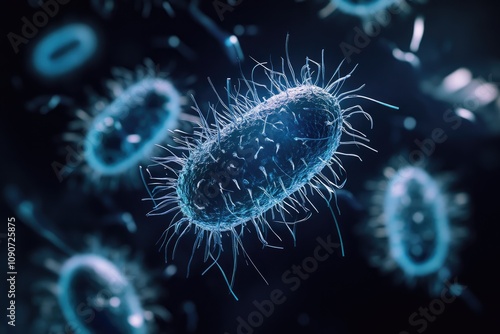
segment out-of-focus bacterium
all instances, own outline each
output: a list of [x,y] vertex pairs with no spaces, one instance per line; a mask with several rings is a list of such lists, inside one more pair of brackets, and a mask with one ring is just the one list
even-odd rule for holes
[[[330,5],[329,11],[331,12],[337,9],[346,14],[363,18],[373,16],[379,12],[399,3],[407,3],[403,0],[329,0],[329,7]],[[327,14],[325,12],[323,15]]]
[[319,16],[323,18],[327,17],[337,10],[343,14],[358,17],[362,22],[364,30],[368,33],[379,34],[374,31],[379,31],[380,25],[384,26],[388,25],[391,20],[391,16],[408,13],[412,10],[411,9],[409,2],[425,3],[428,0],[329,0],[327,5],[319,12]]
[[88,300],[88,296],[97,296],[91,305],[87,305],[89,309],[101,309],[101,314],[93,320],[97,323],[101,323],[104,330],[122,333],[146,333],[146,323],[143,310],[137,292],[127,279],[113,263],[103,257],[93,254],[79,254],[68,259],[62,266],[58,285],[59,289],[58,301],[62,311],[69,323],[79,325],[76,327],[87,328],[87,334],[99,329],[92,325],[88,325],[85,317],[75,311],[82,302]]
[[446,212],[445,202],[437,183],[422,169],[414,167],[405,167],[397,172],[389,182],[384,198],[384,202],[390,253],[398,265],[409,276],[424,276],[437,271],[443,266],[448,254],[448,250],[451,239],[449,222]]
[[169,311],[155,304],[151,296],[158,296],[158,291],[152,284],[152,277],[140,266],[140,258],[130,259],[130,249],[124,247],[111,249],[103,247],[98,239],[94,237],[90,238],[85,251],[78,252],[61,238],[56,231],[48,228],[49,224],[38,202],[24,198],[20,190],[15,186],[9,186],[4,190],[7,201],[25,223],[64,253],[64,255],[46,249],[37,251],[33,256],[33,261],[40,264],[58,277],[56,281],[50,276],[33,285],[33,298],[40,310],[39,318],[31,324],[31,333],[79,333],[83,334],[102,333],[125,333],[136,334],[157,332],[156,320],[160,318],[170,322],[171,315]]
[[85,164],[82,169],[92,181],[102,184],[102,178],[109,180],[112,186],[117,184],[123,176],[132,176],[130,185],[135,186],[138,180],[137,166],[152,155],[157,143],[166,143],[173,131],[177,129],[180,120],[183,116],[181,112],[183,102],[183,98],[171,81],[155,74],[152,62],[146,61],[146,67],[139,68],[135,74],[122,69],[115,71],[115,79],[107,83],[112,95],[110,102],[103,98],[97,98],[93,104],[89,114],[81,110],[77,111],[78,120],[72,124],[72,129],[78,129],[81,134],[69,133],[64,138],[69,141],[74,141],[82,147],[82,153]]
[[[178,233],[182,236],[193,227],[197,237],[192,253],[205,241],[205,259],[211,259],[224,274],[217,261],[222,251],[222,238],[225,233],[231,235],[234,262],[231,282],[224,276],[232,292],[236,258],[240,248],[246,256],[242,238],[247,224],[253,225],[263,246],[271,246],[266,239],[268,229],[272,229],[266,218],[266,212],[270,211],[273,221],[284,222],[292,233],[291,225],[311,217],[309,206],[317,210],[307,197],[315,191],[329,203],[337,188],[341,188],[344,184],[339,147],[345,144],[365,146],[368,139],[351,125],[351,118],[356,115],[365,116],[371,123],[371,117],[358,105],[344,107],[344,102],[353,99],[362,98],[391,106],[357,94],[360,88],[344,92],[339,91],[352,73],[340,77],[340,66],[328,82],[324,82],[325,74],[324,60],[320,63],[307,59],[297,78],[288,56],[287,45],[287,64],[290,73],[286,75],[284,59],[281,72],[268,67],[263,62],[255,66],[250,80],[242,78],[242,84],[249,89],[245,94],[231,94],[230,81],[227,82],[228,99],[224,102],[219,96],[219,103],[224,107],[223,111],[217,111],[214,106],[209,107],[215,118],[215,126],[210,126],[197,105],[197,109],[201,117],[201,128],[196,139],[183,138],[178,141],[189,154],[153,159],[156,163],[166,166],[172,163],[181,166],[175,177],[158,177],[151,194],[155,209],[149,215],[158,215],[179,210],[184,216],[171,224],[166,233],[166,248],[174,234]],[[269,79],[269,85],[259,84],[254,79],[255,70],[262,68]],[[302,213],[304,218],[287,222],[285,216]],[[258,94],[261,87],[268,97]],[[168,239],[168,231],[174,230],[173,234]],[[331,173],[331,179],[321,172]],[[342,140],[343,135],[350,139]]]
[[32,62],[34,70],[42,77],[48,79],[55,79],[70,74],[74,71],[81,68],[90,61],[92,57],[96,54],[98,46],[98,38],[93,28],[86,24],[80,23],[71,23],[57,29],[42,38],[34,47],[32,57]]
[[458,228],[452,220],[465,217],[467,213],[466,209],[468,198],[466,194],[460,192],[453,197],[446,194],[443,186],[423,169],[419,167],[405,166],[396,170],[389,167],[383,172],[387,179],[378,183],[375,189],[371,211],[373,217],[368,223],[363,233],[373,238],[376,248],[369,250],[371,263],[383,270],[396,270],[402,273],[410,285],[414,285],[419,279],[428,282],[431,294],[436,295],[442,291],[445,281],[451,279],[452,272],[455,268],[458,256],[457,251],[466,234],[465,228]]
[[151,297],[159,293],[151,284],[151,277],[139,266],[138,259],[132,260],[125,256],[129,251],[116,249],[112,251],[104,248],[95,240],[91,240],[91,250],[75,253],[66,258],[55,260],[53,255],[40,259],[46,268],[52,271],[58,276],[57,285],[54,296],[46,296],[46,300],[40,300],[40,307],[51,302],[56,296],[62,318],[58,320],[56,314],[47,318],[44,327],[48,326],[53,329],[59,327],[79,333],[89,334],[94,333],[125,333],[138,334],[154,332],[156,328],[155,317],[162,318],[166,321],[171,321],[171,315],[169,311],[156,305]]

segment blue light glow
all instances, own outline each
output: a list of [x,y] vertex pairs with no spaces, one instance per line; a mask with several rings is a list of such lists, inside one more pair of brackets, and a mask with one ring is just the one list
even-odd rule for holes
[[52,32],[39,41],[33,52],[33,65],[36,71],[45,78],[56,78],[69,73],[81,67],[91,59],[96,52],[98,44],[98,40],[95,32],[90,26],[80,23],[72,23],[64,26]]

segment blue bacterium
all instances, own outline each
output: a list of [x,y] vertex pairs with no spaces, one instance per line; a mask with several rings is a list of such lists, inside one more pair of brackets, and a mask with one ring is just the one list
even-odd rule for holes
[[90,61],[97,51],[98,45],[98,38],[94,29],[88,25],[83,23],[71,23],[59,28],[42,38],[36,45],[33,50],[32,59],[34,69],[41,77],[49,79],[59,78],[81,68]]
[[356,16],[362,18],[372,16],[379,12],[399,3],[407,5],[406,1],[400,0],[330,0],[329,2],[330,6],[332,6],[331,10],[337,9],[348,15]]
[[[219,102],[225,109],[221,112],[209,107],[215,118],[215,126],[210,127],[196,104],[201,120],[201,129],[198,137],[191,142],[187,137],[183,145],[190,155],[155,158],[156,163],[165,166],[171,163],[179,165],[180,169],[174,178],[157,178],[151,196],[155,206],[150,215],[160,215],[180,209],[183,217],[172,223],[165,235],[166,241],[170,230],[175,231],[166,242],[166,249],[173,236],[178,232],[182,236],[193,227],[197,237],[192,253],[205,241],[205,259],[210,259],[218,266],[232,291],[237,255],[240,249],[247,255],[242,242],[243,233],[247,224],[253,225],[263,245],[270,246],[266,239],[267,229],[273,230],[266,219],[266,212],[270,211],[273,220],[284,223],[293,233],[288,224],[292,225],[311,216],[308,204],[316,209],[308,199],[308,191],[318,193],[329,203],[337,188],[343,185],[339,146],[346,144],[354,144],[368,147],[364,142],[369,140],[351,125],[350,118],[356,115],[363,115],[371,121],[371,117],[358,105],[346,107],[340,105],[351,99],[362,98],[391,106],[357,94],[360,88],[340,93],[343,85],[353,72],[340,77],[340,66],[329,81],[325,83],[325,73],[324,60],[320,63],[307,59],[297,78],[288,56],[287,45],[287,64],[290,74],[286,75],[284,59],[281,72],[270,68],[264,63],[256,63],[251,80],[243,78],[242,82],[249,90],[244,94],[231,94],[230,81],[227,82],[228,101],[223,101],[219,96]],[[231,237],[234,263],[232,277],[229,281],[217,261],[222,251],[222,235],[228,233]],[[269,79],[269,86],[256,83],[253,74],[257,68],[262,68]],[[285,215],[302,212],[305,218],[290,222],[286,222]],[[257,87],[263,87],[268,97],[260,96]],[[332,180],[323,174],[323,170],[332,173]],[[342,141],[343,134],[349,140]]]
[[[159,293],[152,284],[152,279],[135,260],[131,260],[126,257],[127,250],[107,250],[100,246],[97,240],[93,239],[91,244],[93,248],[89,251],[74,253],[65,259],[55,260],[53,255],[42,260],[46,268],[53,271],[58,275],[57,288],[55,295],[63,318],[56,321],[57,316],[45,319],[47,326],[64,328],[66,330],[70,329],[76,333],[88,334],[105,332],[114,333],[129,333],[134,334],[149,333],[157,329],[155,317],[161,317],[166,321],[171,321],[171,315],[169,311],[154,304],[149,296]],[[46,295],[46,300],[41,302],[41,307],[55,297]]]
[[323,18],[327,17],[335,11],[337,10],[346,15],[358,17],[362,22],[365,32],[370,35],[377,35],[380,30],[381,26],[386,26],[390,23],[392,15],[396,15],[409,13],[411,9],[409,2],[425,3],[428,0],[329,0],[328,5],[323,8],[319,13],[319,17]]
[[[138,295],[133,286],[114,264],[103,257],[93,254],[79,254],[70,258],[63,264],[58,285],[60,290],[58,296],[59,304],[64,315],[68,322],[78,328],[84,328],[90,333],[99,329],[97,323],[101,324],[103,330],[110,332],[129,333],[147,333],[143,310]],[[89,314],[82,315],[76,311],[81,303],[88,302],[90,296],[97,296],[91,300],[91,304],[87,305],[89,310],[99,310],[94,319],[95,324],[88,325]]]
[[408,276],[425,276],[437,271],[442,268],[447,257],[451,237],[445,202],[437,183],[423,169],[414,167],[405,167],[397,172],[389,182],[384,199],[384,204],[389,242],[390,253],[398,265]]
[[[51,277],[34,284],[34,298],[40,309],[39,319],[34,321],[30,332],[39,333],[78,333],[82,334],[103,333],[125,333],[136,334],[157,332],[156,320],[162,318],[166,321],[170,321],[171,315],[169,311],[155,304],[151,296],[158,296],[158,289],[152,284],[153,278],[141,267],[139,257],[129,258],[130,249],[125,247],[105,248],[99,239],[94,237],[88,239],[88,245],[85,251],[79,252],[62,239],[57,231],[49,228],[48,218],[43,214],[40,203],[25,198],[18,186],[7,186],[4,195],[20,219],[61,251],[63,255],[46,249],[35,252],[32,259],[59,277],[55,283]],[[42,291],[50,291],[49,295]]]
[[430,293],[437,296],[442,290],[446,281],[450,279],[453,271],[457,265],[458,251],[465,238],[467,232],[464,227],[458,227],[454,221],[465,217],[467,213],[468,196],[464,193],[458,193],[454,196],[450,196],[445,193],[444,185],[430,175],[421,167],[405,166],[396,170],[391,167],[387,167],[384,172],[386,179],[378,183],[375,189],[371,211],[373,216],[363,230],[363,234],[371,237],[376,248],[369,250],[371,263],[383,270],[395,270],[401,273],[409,285],[413,286],[419,281],[427,281]]
[[132,176],[129,185],[134,186],[139,182],[137,167],[152,154],[158,144],[167,142],[183,117],[181,112],[183,103],[183,98],[171,81],[155,74],[152,62],[146,60],[146,67],[138,69],[135,74],[122,69],[115,71],[115,80],[108,82],[108,86],[112,94],[111,101],[98,97],[89,114],[81,110],[77,112],[78,120],[70,127],[83,130],[81,135],[72,132],[64,136],[66,140],[76,142],[82,149],[82,154],[85,165],[80,166],[90,179],[101,185],[103,179],[109,180],[108,184],[115,187],[124,176]]

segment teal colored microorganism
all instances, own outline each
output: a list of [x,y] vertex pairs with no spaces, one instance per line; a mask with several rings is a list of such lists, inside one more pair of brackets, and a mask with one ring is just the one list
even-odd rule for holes
[[[70,258],[63,264],[58,285],[60,292],[58,296],[59,304],[66,319],[83,333],[93,333],[101,328],[110,332],[139,334],[147,333],[146,321],[139,297],[133,286],[115,265],[104,257],[93,254],[79,254]],[[86,304],[88,312],[76,312],[82,303]],[[95,315],[88,322],[90,311]],[[96,296],[90,300],[89,296]]]
[[[176,165],[180,166],[172,177],[153,177],[154,187],[150,193],[155,206],[149,215],[159,215],[178,210],[183,215],[173,222],[165,234],[167,247],[175,234],[185,235],[191,229],[197,234],[193,252],[205,243],[205,258],[220,268],[232,292],[237,253],[247,254],[243,244],[243,234],[249,225],[254,228],[263,245],[271,246],[266,238],[268,231],[272,231],[272,223],[268,221],[267,212],[271,215],[271,221],[284,222],[291,232],[296,222],[308,219],[315,208],[308,198],[313,193],[317,193],[326,200],[331,211],[330,202],[336,190],[344,185],[345,180],[339,156],[343,154],[339,149],[344,145],[351,144],[365,146],[368,139],[351,125],[352,116],[359,115],[371,120],[371,116],[358,105],[344,106],[350,99],[363,99],[379,102],[355,93],[361,88],[342,92],[342,87],[352,73],[341,76],[339,67],[330,80],[325,81],[325,68],[323,59],[320,63],[307,59],[297,77],[289,59],[287,47],[287,59],[280,71],[267,67],[265,63],[258,63],[254,69],[250,80],[243,78],[242,82],[249,90],[245,93],[232,94],[229,80],[227,84],[228,99],[224,100],[219,97],[219,104],[225,108],[222,112],[210,107],[215,119],[215,125],[211,127],[197,106],[201,120],[198,136],[193,140],[186,138],[183,149],[185,154],[153,159],[161,166]],[[234,261],[232,276],[229,280],[217,261],[222,251],[222,237],[227,234],[231,236]],[[263,69],[270,82],[266,85],[255,82],[254,74],[257,69]],[[260,88],[264,88],[265,93],[258,92]],[[292,221],[286,219],[291,216]]]
[[421,283],[428,285],[430,294],[437,295],[441,292],[447,281],[452,279],[458,267],[458,252],[464,241],[467,234],[465,227],[457,225],[457,221],[463,220],[467,215],[468,195],[462,192],[452,195],[448,193],[445,185],[440,178],[433,177],[421,166],[405,165],[399,168],[387,167],[384,171],[385,178],[374,185],[370,211],[371,217],[361,230],[362,235],[369,238],[371,246],[367,251],[370,262],[383,271],[391,271],[397,273],[411,286]]
[[33,50],[32,57],[32,64],[34,69],[42,78],[51,79],[61,78],[63,76],[70,75],[76,70],[81,68],[90,61],[97,51],[98,45],[98,38],[94,29],[89,25],[82,23],[72,23],[63,26],[53,31],[38,41]]
[[415,276],[425,276],[438,271],[444,266],[448,254],[451,241],[451,234],[450,223],[446,211],[446,205],[444,197],[436,181],[421,168],[413,167],[406,167],[399,170],[390,180],[384,197],[384,213],[386,217],[390,254],[406,275]]
[[6,201],[12,208],[19,219],[42,237],[52,246],[58,249],[57,253],[46,246],[38,250],[32,255],[32,261],[43,269],[41,279],[33,282],[30,301],[37,311],[35,321],[26,325],[30,333],[76,333],[83,334],[106,333],[126,333],[133,334],[154,333],[158,331],[157,320],[161,318],[167,322],[172,319],[169,311],[156,303],[156,299],[160,294],[160,289],[153,284],[153,277],[142,267],[139,256],[131,257],[129,246],[112,247],[104,247],[101,239],[93,236],[85,238],[87,242],[83,250],[77,250],[73,244],[68,243],[59,230],[55,229],[45,214],[40,202],[27,196],[16,185],[9,185],[3,190]]
[[361,21],[364,32],[369,36],[373,37],[379,34],[382,28],[388,26],[397,16],[406,15],[411,12],[412,8],[415,4],[422,4],[428,0],[329,0],[327,5],[318,13],[320,17],[325,18],[336,12],[345,15],[357,18]]
[[[138,166],[149,159],[159,144],[164,144],[171,140],[171,134],[180,127],[179,123],[183,116],[182,110],[183,98],[172,81],[156,74],[152,62],[146,62],[146,68],[140,67],[135,74],[122,69],[115,71],[115,79],[106,83],[111,93],[110,99],[96,96],[88,111],[79,110],[75,113],[79,119],[71,125],[72,132],[66,134],[65,138],[75,143],[77,147],[82,149],[74,160],[78,160],[75,166],[70,167],[77,168],[85,174],[94,186],[114,188],[127,178],[127,185],[133,187],[140,184],[139,179]],[[68,170],[59,167],[59,176]]]

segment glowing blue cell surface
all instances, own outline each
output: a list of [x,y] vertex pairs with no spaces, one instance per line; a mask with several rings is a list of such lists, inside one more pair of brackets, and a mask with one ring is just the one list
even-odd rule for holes
[[[74,255],[65,262],[62,268],[59,284],[59,303],[65,317],[79,333],[132,333],[136,334],[147,333],[144,316],[144,312],[137,294],[134,288],[113,263],[103,257],[92,254]],[[86,309],[81,309],[83,304]]]
[[90,60],[97,50],[98,40],[95,32],[90,26],[80,23],[72,23],[64,26],[52,32],[46,36],[35,46],[32,57],[34,69],[42,76],[48,78],[56,78],[69,73],[79,68]]
[[367,240],[366,254],[372,265],[383,271],[392,271],[399,282],[401,277],[409,287],[414,287],[418,283],[425,283],[431,295],[438,296],[459,266],[459,251],[468,235],[467,229],[458,223],[468,216],[468,194],[461,192],[450,193],[447,189],[452,175],[446,175],[446,182],[441,175],[431,176],[424,168],[394,161],[384,169],[384,180],[369,183],[372,194],[371,206],[369,210],[371,217],[361,226],[359,231]]
[[[328,204],[336,189],[343,187],[342,167],[336,151],[343,144],[354,144],[366,146],[363,141],[369,141],[346,120],[355,115],[364,115],[370,120],[370,116],[358,105],[346,107],[341,106],[347,99],[367,98],[355,93],[360,89],[339,93],[340,89],[350,75],[340,76],[337,70],[329,81],[325,83],[324,65],[308,59],[297,77],[288,58],[289,74],[268,68],[262,63],[258,63],[254,69],[262,68],[270,81],[269,85],[256,83],[253,77],[249,80],[243,79],[244,84],[248,87],[248,92],[232,95],[228,79],[227,86],[228,97],[224,102],[219,96],[219,102],[224,108],[222,112],[211,109],[215,116],[215,126],[210,126],[197,106],[201,121],[201,129],[192,141],[186,140],[181,148],[190,154],[153,159],[162,167],[172,163],[182,166],[174,178],[153,177],[155,186],[150,195],[155,205],[151,215],[164,214],[179,209],[184,214],[168,231],[181,232],[181,236],[193,226],[198,236],[193,252],[202,242],[206,240],[205,259],[211,259],[216,263],[222,249],[222,232],[228,231],[232,238],[233,256],[238,255],[240,246],[245,255],[242,238],[247,223],[252,224],[261,242],[267,246],[267,228],[272,229],[266,219],[266,213],[270,212],[274,221],[292,225],[311,216],[309,193],[316,191]],[[270,96],[259,96],[258,87],[266,87],[265,94]],[[224,275],[231,289],[236,265],[235,259],[231,284]],[[348,141],[341,142],[342,133],[350,137]],[[287,221],[286,216],[291,216],[293,221]]]
[[450,240],[450,226],[444,199],[437,183],[423,169],[416,167],[406,167],[399,170],[390,180],[385,194],[384,205],[389,243],[389,250],[392,257],[406,274],[413,276],[424,276],[439,271],[444,265],[448,255]]
[[94,170],[101,175],[115,175],[123,173],[131,169],[135,170],[145,155],[149,154],[156,144],[161,142],[169,135],[169,131],[174,129],[178,121],[178,117],[181,110],[180,103],[180,95],[175,88],[169,81],[158,78],[144,78],[128,88],[106,107],[92,122],[84,142],[84,150],[87,163]]
[[179,175],[177,192],[182,212],[191,222],[208,230],[228,230],[249,220],[259,217],[308,183],[314,176],[322,171],[339,146],[342,127],[342,110],[336,97],[323,88],[312,85],[301,85],[286,90],[266,100],[239,117],[223,128],[218,136],[213,137],[192,151]]

